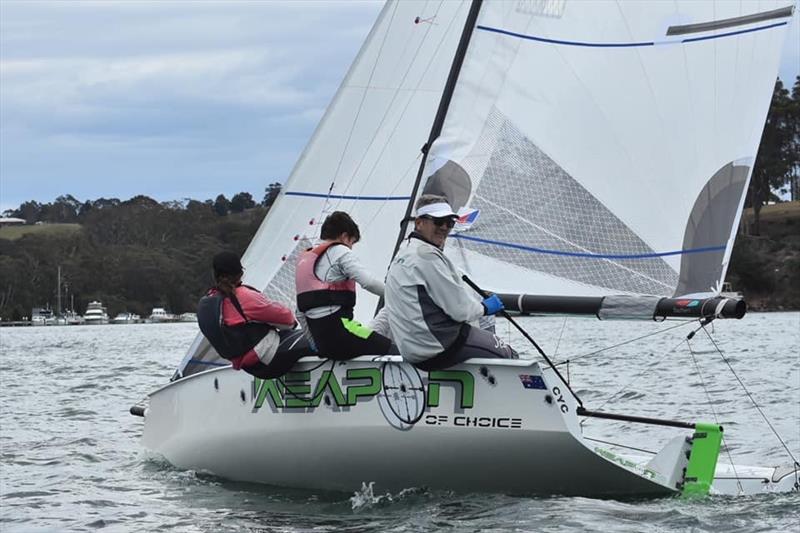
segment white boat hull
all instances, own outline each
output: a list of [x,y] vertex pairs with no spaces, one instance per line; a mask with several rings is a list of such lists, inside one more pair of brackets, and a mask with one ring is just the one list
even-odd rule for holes
[[[552,371],[530,361],[475,360],[441,372],[422,372],[394,357],[364,358],[336,363],[309,357],[280,380],[261,380],[227,367],[207,371],[173,382],[151,394],[145,414],[144,445],[178,467],[209,472],[229,479],[300,488],[352,491],[371,481],[379,491],[414,487],[484,492],[633,497],[677,494],[688,459],[679,436],[659,454],[660,459],[619,456],[582,438],[575,410],[577,405]],[[790,491],[797,480],[793,469],[742,466],[718,465],[711,492],[728,494]]]
[[[477,360],[441,373],[419,372],[408,364],[362,359],[345,363],[315,362],[301,363],[299,370],[317,367],[304,382],[292,381],[298,374],[284,376],[296,393],[281,394],[283,385],[271,379],[269,387],[245,373],[222,368],[184,378],[151,394],[145,415],[144,444],[178,467],[212,472],[226,478],[292,487],[351,491],[372,480],[380,490],[424,487],[470,491],[607,496],[653,496],[674,493],[676,488],[664,485],[662,475],[600,456],[580,438],[574,403],[561,388],[546,386],[547,375],[533,362]],[[317,407],[290,407],[319,389]],[[319,385],[332,367],[335,384]]]

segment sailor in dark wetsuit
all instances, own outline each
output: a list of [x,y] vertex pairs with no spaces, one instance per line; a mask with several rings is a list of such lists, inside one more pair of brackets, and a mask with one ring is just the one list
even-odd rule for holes
[[[201,331],[220,356],[230,361],[234,369],[241,369],[260,378],[278,377],[288,371],[300,357],[312,354],[299,331],[293,332],[297,324],[292,311],[283,305],[271,301],[255,288],[242,284],[243,269],[238,256],[229,252],[221,252],[213,258],[215,286],[200,300],[198,307],[198,321]],[[298,342],[291,343],[293,349],[278,349],[290,335],[296,336]]]
[[370,274],[350,249],[360,238],[360,233],[357,225],[346,212],[337,211],[330,214],[323,223],[321,230],[322,243],[300,255],[295,271],[298,317],[306,326],[319,352],[319,356],[340,360],[348,359],[361,355],[380,355],[397,352],[388,336],[389,332],[388,321],[385,313],[379,313],[367,327],[354,319],[354,308],[356,301],[356,283],[375,295],[383,296],[384,282]]

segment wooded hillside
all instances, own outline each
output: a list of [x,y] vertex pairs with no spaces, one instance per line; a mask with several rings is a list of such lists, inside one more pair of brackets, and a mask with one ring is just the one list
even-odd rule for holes
[[[5,320],[17,320],[30,315],[32,308],[49,305],[56,310],[58,266],[62,272],[62,309],[68,309],[73,298],[76,312],[83,313],[89,301],[100,300],[106,305],[111,316],[126,310],[147,317],[154,306],[164,307],[175,313],[194,311],[197,301],[211,283],[210,257],[223,249],[243,253],[269,208],[251,201],[236,211],[214,209],[220,202],[172,202],[163,204],[144,196],[138,196],[127,201],[101,199],[67,214],[58,222],[69,221],[73,223],[46,222],[42,224],[0,228],[0,316]],[[45,214],[68,209],[70,197],[62,197],[53,204],[46,204]]]

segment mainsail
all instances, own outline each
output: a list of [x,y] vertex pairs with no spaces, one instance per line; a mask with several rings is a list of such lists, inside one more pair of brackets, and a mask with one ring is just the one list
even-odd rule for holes
[[[387,2],[316,130],[242,259],[245,270],[244,282],[261,289],[272,299],[294,308],[294,269],[296,256],[319,235],[319,227],[327,214],[335,210],[346,210],[362,228],[362,239],[356,250],[366,267],[376,273],[385,272],[393,251],[394,239],[409,202],[421,156],[420,149],[426,142],[469,8],[469,2],[455,1],[428,2],[403,0]],[[190,374],[223,362],[199,334],[179,367],[177,376]],[[377,303],[377,297],[359,289],[356,317],[365,322],[371,318]]]
[[780,46],[793,8],[784,1],[587,2],[522,0],[513,2],[483,2],[441,134],[432,147],[426,164],[424,192],[445,193],[456,208],[467,206],[481,211],[477,221],[448,244],[448,253],[476,278],[495,291],[537,294],[598,296],[617,294],[671,296],[716,294],[722,283],[777,72]]

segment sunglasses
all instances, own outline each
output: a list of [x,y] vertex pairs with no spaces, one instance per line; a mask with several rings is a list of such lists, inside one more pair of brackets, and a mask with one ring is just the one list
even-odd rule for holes
[[451,217],[434,217],[427,215],[423,215],[421,218],[432,221],[435,225],[440,227],[445,226],[448,228],[453,228],[456,222],[455,218]]

